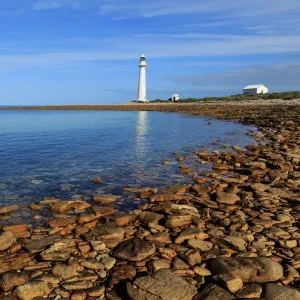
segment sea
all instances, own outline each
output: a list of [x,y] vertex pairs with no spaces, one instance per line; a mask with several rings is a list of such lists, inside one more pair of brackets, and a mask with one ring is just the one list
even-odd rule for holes
[[[159,112],[135,111],[130,112],[118,111],[0,111],[0,205],[37,203],[43,199],[51,197],[67,200],[74,199],[81,199],[90,201],[95,194],[112,194],[121,196],[117,203],[118,209],[126,211],[137,206],[139,202],[135,195],[124,193],[123,189],[127,187],[154,187],[163,188],[174,184],[191,183],[191,177],[180,173],[175,153],[191,157],[195,156],[194,151],[199,151],[205,149],[213,150],[224,149],[224,145],[230,146],[235,145],[245,146],[254,142],[247,132],[256,130],[256,128],[237,123],[202,117]],[[208,170],[208,166],[191,159],[186,162],[199,173]],[[91,184],[92,178],[99,178],[103,179],[103,184]],[[168,158],[168,164],[163,163]]]

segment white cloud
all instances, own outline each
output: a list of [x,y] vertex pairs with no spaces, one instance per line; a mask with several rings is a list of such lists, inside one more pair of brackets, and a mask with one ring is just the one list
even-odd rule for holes
[[79,0],[38,0],[33,3],[33,9],[36,10],[51,10],[58,9],[64,7],[70,7],[77,10],[77,9],[81,9],[84,7],[82,2]]
[[237,71],[208,74],[204,74],[193,76],[185,76],[169,78],[172,81],[176,83],[191,86],[218,86],[222,88],[227,87],[233,87],[238,85],[242,87],[249,84],[258,84],[262,83],[268,85],[273,90],[280,90],[283,86],[287,88],[295,88],[299,89],[300,67],[300,62],[295,63],[267,66],[255,66],[245,69]]
[[[165,37],[155,38],[113,38],[103,39],[97,44],[93,45],[89,45],[89,49],[99,49],[94,51],[50,52],[35,54],[13,55],[0,55],[0,66],[21,65],[42,65],[71,64],[81,62],[108,60],[119,60],[136,59],[144,51],[149,58],[149,60],[157,58],[189,57],[226,56],[238,55],[267,54],[299,53],[300,49],[300,36],[295,35],[285,36],[259,36],[251,35],[247,36],[237,35],[238,36],[231,35],[225,36],[212,34],[214,35],[206,35],[202,38],[197,37],[185,39],[183,37],[166,39]],[[70,46],[70,40],[67,45]]]

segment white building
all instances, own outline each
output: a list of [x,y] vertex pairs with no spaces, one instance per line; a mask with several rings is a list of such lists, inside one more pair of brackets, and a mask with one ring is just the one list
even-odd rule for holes
[[178,94],[174,94],[173,96],[172,94],[172,101],[175,102],[180,100],[180,96]]
[[140,102],[144,102],[142,103],[148,102],[146,98],[146,68],[147,66],[146,59],[145,55],[141,55],[140,60],[139,66],[140,70],[138,88],[138,97],[137,101]]
[[268,93],[268,87],[262,84],[258,84],[260,85],[250,85],[246,86],[243,90],[243,94],[255,95],[256,94],[264,94]]

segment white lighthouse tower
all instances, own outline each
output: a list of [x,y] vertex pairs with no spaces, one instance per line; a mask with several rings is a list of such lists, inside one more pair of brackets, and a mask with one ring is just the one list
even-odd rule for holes
[[144,54],[142,54],[140,58],[140,64],[139,62],[140,72],[139,76],[138,93],[138,97],[137,101],[139,102],[146,103],[148,102],[146,98],[146,66],[147,68],[146,58]]

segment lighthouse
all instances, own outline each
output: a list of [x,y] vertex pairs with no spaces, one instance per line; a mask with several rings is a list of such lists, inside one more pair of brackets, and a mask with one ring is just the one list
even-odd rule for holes
[[138,91],[138,97],[137,101],[140,102],[144,103],[148,102],[146,98],[146,68],[147,66],[146,59],[145,55],[141,55],[140,60],[139,66],[140,70],[139,76]]

